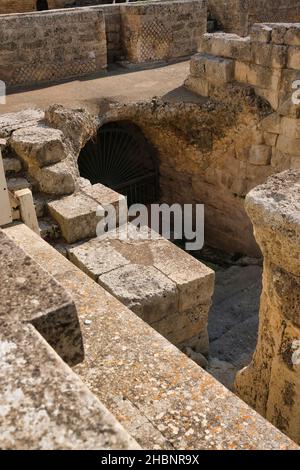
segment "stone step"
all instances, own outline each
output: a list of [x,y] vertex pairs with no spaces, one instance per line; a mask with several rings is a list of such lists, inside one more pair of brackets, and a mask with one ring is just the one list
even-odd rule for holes
[[122,236],[117,237],[114,232],[109,232],[102,238],[93,239],[74,247],[68,248],[68,256],[71,261],[145,321],[179,348],[190,346],[203,354],[208,354],[207,318],[214,286],[214,272],[209,268],[154,232],[144,229],[138,234],[132,224],[121,226],[119,231]]
[[93,199],[82,193],[79,192],[63,198],[59,200],[53,201],[47,204],[48,209],[50,214],[60,227],[62,235],[68,243],[73,243],[86,238],[91,238],[96,236],[96,227],[102,216],[97,218],[97,209],[99,208],[99,204]]
[[[127,202],[125,197],[105,186],[101,184],[91,185],[90,182],[81,178],[80,185],[80,189],[77,193],[55,201],[48,203],[48,208],[51,215],[59,224],[63,236],[68,243],[73,243],[88,238],[92,238],[96,236],[96,228],[98,224],[103,218],[106,210],[110,215],[109,208],[110,204],[115,212],[111,216],[116,216],[115,219],[108,219],[117,225],[120,223],[120,207],[127,208]],[[125,210],[124,218],[128,217]]]
[[51,128],[40,124],[35,126],[26,127],[15,131],[10,139],[10,144],[13,149],[20,158],[29,165],[34,163],[41,167],[61,161],[67,156],[67,150],[63,141],[64,139],[63,133],[60,130]]

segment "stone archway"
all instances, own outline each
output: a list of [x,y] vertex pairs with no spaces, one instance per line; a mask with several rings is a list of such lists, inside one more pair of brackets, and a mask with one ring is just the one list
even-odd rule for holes
[[159,185],[158,168],[157,161],[154,150],[151,145],[146,139],[139,127],[129,121],[118,121],[105,124],[98,130],[97,134],[93,139],[89,140],[80,153],[78,161],[79,170],[81,176],[89,180],[92,184],[101,183],[128,197],[128,204],[139,203],[143,203],[147,204],[158,200]]

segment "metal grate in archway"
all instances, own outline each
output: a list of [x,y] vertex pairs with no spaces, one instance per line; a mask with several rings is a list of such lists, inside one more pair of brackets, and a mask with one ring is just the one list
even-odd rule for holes
[[78,162],[80,175],[89,180],[92,184],[101,183],[128,197],[128,204],[140,203],[147,204],[158,200],[158,173],[153,150],[144,137],[142,133],[134,124],[120,123],[109,123],[100,128],[95,138],[89,141],[81,151]]

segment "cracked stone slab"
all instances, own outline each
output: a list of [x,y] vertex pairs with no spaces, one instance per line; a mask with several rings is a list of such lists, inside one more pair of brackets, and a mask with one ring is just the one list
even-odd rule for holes
[[91,393],[74,372],[61,360],[32,326],[18,323],[6,323],[0,320],[0,381],[1,385],[0,404],[1,423],[0,428],[0,448],[6,450],[62,450],[139,449],[139,446],[122,427],[95,396]]
[[20,322],[33,324],[40,333],[58,353],[62,357],[69,363],[73,364],[82,359],[83,353],[82,339],[75,305],[70,296],[59,283],[12,241],[4,232],[0,230],[0,278],[1,292],[0,319],[10,323]]
[[14,131],[9,143],[19,157],[26,162],[33,163],[37,163],[40,167],[59,162],[65,158],[66,158],[66,148],[63,142],[63,134],[60,130],[40,125],[27,127]]

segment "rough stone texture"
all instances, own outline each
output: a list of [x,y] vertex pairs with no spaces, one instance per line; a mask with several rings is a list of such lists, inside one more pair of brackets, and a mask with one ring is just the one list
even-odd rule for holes
[[81,321],[86,353],[84,362],[74,369],[94,393],[99,397],[130,433],[144,448],[192,450],[207,449],[294,449],[298,447],[204,371],[140,319],[51,247],[24,226],[5,229],[9,234],[58,279],[74,298]]
[[[113,295],[168,339],[179,347],[191,346],[199,352],[208,354],[207,318],[214,286],[214,274],[212,270],[190,256],[170,242],[144,228],[139,233],[129,224],[126,238],[121,235],[119,240],[115,235],[107,233],[104,237],[91,240],[68,250],[70,260],[88,274]],[[123,226],[119,232],[124,234],[127,228]],[[149,234],[154,234],[153,238],[147,239]]]
[[25,127],[33,126],[42,121],[44,117],[44,111],[37,109],[29,109],[31,108],[14,113],[2,114],[0,124],[0,138],[6,138],[10,136],[12,132]]
[[[9,15],[0,17],[0,36],[1,40],[0,55],[0,78],[9,86],[31,85],[36,83],[87,75],[105,70],[107,61],[105,26],[103,13],[99,7],[95,7],[92,12],[88,8],[51,11]],[[22,37],[22,43],[20,43],[20,33]]]
[[35,126],[23,128],[18,130],[13,133],[9,143],[19,157],[27,163],[30,159],[30,162],[34,161],[41,167],[54,163],[56,163],[62,160],[66,157],[66,149],[63,142],[63,133],[59,130],[39,125],[41,126]]
[[[37,0],[1,0],[0,10],[0,14],[6,14],[26,12],[35,11],[36,7]],[[66,0],[47,0],[48,5],[49,9],[58,8],[62,8],[69,2]]]
[[97,210],[104,210],[95,200],[81,193],[76,193],[59,200],[48,203],[48,208],[51,215],[59,224],[63,236],[68,243],[73,243],[81,239],[95,237],[97,225],[103,216],[97,216]]
[[[31,325],[26,325],[18,323],[5,323],[1,318],[0,323],[0,381],[1,385],[0,408],[1,417],[0,432],[0,445],[3,450],[103,450],[139,449],[138,445],[124,430],[115,419],[81,381],[55,353]],[[18,301],[18,309],[22,309],[22,304]]]
[[28,256],[20,249],[1,231],[0,236],[1,294],[0,319],[13,324],[20,322],[31,323],[57,352],[60,356],[70,364],[74,364],[81,360],[83,356],[82,339],[75,307],[70,297],[61,286]]
[[299,214],[300,210],[300,172],[290,170],[271,178],[263,185],[258,187],[250,192],[246,199],[246,209],[253,222],[256,239],[260,246],[264,256],[263,291],[261,301],[259,325],[259,336],[256,350],[250,365],[239,373],[236,380],[236,390],[241,397],[259,412],[297,442],[300,442],[299,408],[300,404],[299,360],[300,328],[299,295],[299,279],[300,271],[299,254],[300,232]]
[[133,63],[145,63],[175,58],[191,54],[198,51],[201,35],[206,32],[207,22],[207,15],[206,2],[201,0],[192,0],[183,2],[182,1],[162,2],[150,2],[131,3],[120,6],[121,19],[122,23],[122,37],[123,51],[127,60]]
[[238,34],[245,37],[254,23],[266,22],[270,23],[281,22],[295,22],[300,21],[300,4],[299,0],[225,0],[208,0],[208,9],[213,19],[216,20],[219,28],[224,31]]

